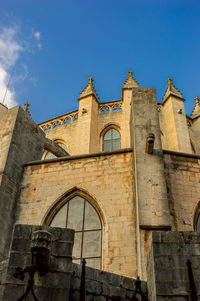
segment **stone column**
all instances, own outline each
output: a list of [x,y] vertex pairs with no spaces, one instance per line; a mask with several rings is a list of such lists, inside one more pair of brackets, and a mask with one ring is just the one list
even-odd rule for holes
[[[37,248],[38,246],[43,253],[46,249],[50,256],[48,262],[49,266],[49,270],[41,276],[39,272],[34,273],[34,284],[33,286],[34,292],[39,301],[54,300],[58,301],[69,300],[70,283],[72,271],[72,251],[74,239],[74,231],[69,229],[56,228],[39,226],[21,225],[16,225],[14,230],[9,259],[7,268],[2,275],[0,300],[5,301],[18,300],[24,293],[28,284],[29,276],[26,272],[24,280],[21,280],[13,276],[17,268],[23,269],[29,266],[34,265],[41,266],[40,258],[37,257]],[[34,300],[30,291],[25,300],[30,301]],[[32,257],[32,253],[34,253],[34,258]]]
[[[137,228],[137,243],[138,265],[138,273],[144,280],[146,277],[146,258],[150,237],[149,233],[153,230],[160,229],[169,230],[171,226],[166,187],[164,171],[163,154],[161,144],[160,129],[157,109],[156,90],[152,88],[132,88],[132,105],[131,128],[131,134],[134,157],[133,161],[134,179],[133,186],[134,184],[135,189]],[[152,154],[146,153],[146,141],[150,133],[153,133],[155,137],[155,141]]]

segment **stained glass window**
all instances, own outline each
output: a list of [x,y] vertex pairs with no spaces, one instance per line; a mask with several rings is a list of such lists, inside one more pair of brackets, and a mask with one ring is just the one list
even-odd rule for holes
[[107,131],[103,138],[103,151],[111,151],[116,150],[121,148],[121,138],[120,134],[117,130],[113,129],[111,129]]
[[83,198],[79,196],[75,196],[60,209],[51,222],[51,226],[56,227],[65,227],[70,228],[75,230],[75,238],[73,250],[73,262],[77,263],[81,263],[81,259],[85,257],[88,266],[99,269],[101,268],[102,248],[102,225],[99,216],[94,208],[88,201]]

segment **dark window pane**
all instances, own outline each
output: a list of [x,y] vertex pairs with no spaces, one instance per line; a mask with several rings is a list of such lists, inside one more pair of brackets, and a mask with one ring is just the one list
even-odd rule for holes
[[85,212],[85,217],[84,230],[90,230],[97,229],[101,229],[101,223],[98,215],[95,209],[87,202],[86,201]]
[[116,130],[112,129],[112,139],[116,139],[120,138],[120,133]]
[[58,212],[53,219],[52,223],[51,221],[51,226],[54,227],[58,227],[65,228],[66,226],[66,222],[67,208],[67,204],[65,204]]
[[62,143],[56,143],[61,147],[66,151],[67,151],[67,149],[66,145],[65,145]]
[[198,216],[197,225],[197,231],[200,231],[200,215]]
[[109,130],[109,132],[108,130],[104,136],[104,140],[108,140],[112,139],[112,130]]
[[72,262],[78,264],[80,264],[80,262],[81,264],[80,259],[73,259]]
[[84,201],[85,200],[78,196],[75,196],[69,203],[69,208],[68,215],[67,228],[75,229],[73,230],[77,231],[81,231],[83,226],[83,217]]
[[111,140],[107,140],[109,141],[104,141],[104,146],[103,150],[106,151],[110,151],[112,147],[111,146]]
[[113,143],[112,150],[115,150],[120,149],[120,139],[115,139],[111,142]]
[[97,269],[101,269],[101,258],[86,258],[86,263],[88,267],[96,268]]
[[79,233],[75,233],[75,238],[74,242],[73,251],[72,257],[75,258],[79,258],[81,257],[81,253],[82,237],[82,232],[77,232]]
[[44,159],[47,160],[48,159],[52,159],[57,157],[53,154],[54,153],[48,152],[45,157]]
[[101,230],[99,231],[94,231],[84,232],[83,250],[83,256],[84,258],[89,257],[96,257],[101,256]]

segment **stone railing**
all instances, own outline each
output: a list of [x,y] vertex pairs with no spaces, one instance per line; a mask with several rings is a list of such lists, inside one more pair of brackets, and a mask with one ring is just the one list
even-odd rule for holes
[[39,127],[44,131],[48,131],[52,129],[56,128],[62,125],[66,125],[77,120],[78,118],[78,110],[76,110],[71,112],[70,112],[54,118],[48,120],[39,124]]
[[99,112],[102,113],[106,113],[110,112],[121,111],[122,109],[122,101],[121,99],[119,100],[115,100],[107,102],[100,103],[99,106]]

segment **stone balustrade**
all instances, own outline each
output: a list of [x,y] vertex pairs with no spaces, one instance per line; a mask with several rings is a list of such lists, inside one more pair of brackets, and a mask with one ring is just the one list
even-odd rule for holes
[[122,100],[120,99],[121,100],[117,100],[106,102],[100,103],[99,106],[99,112],[102,113],[106,113],[110,112],[121,111],[122,109]]
[[66,125],[77,120],[78,118],[78,110],[74,110],[74,111],[64,114],[55,118],[53,118],[39,124],[39,126],[44,132],[49,131],[53,129],[62,125]]

